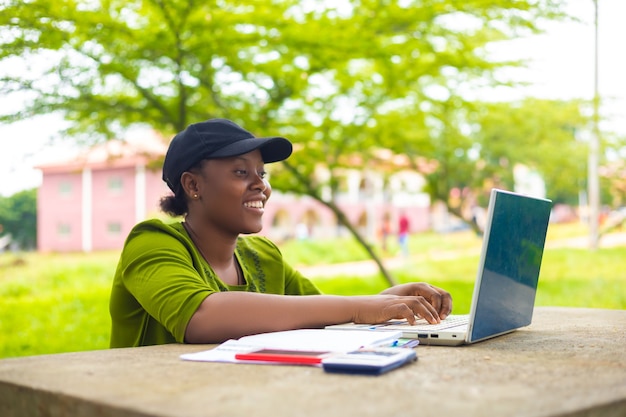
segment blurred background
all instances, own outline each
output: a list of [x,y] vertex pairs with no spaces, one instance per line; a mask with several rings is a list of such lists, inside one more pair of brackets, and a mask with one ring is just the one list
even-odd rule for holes
[[[0,240],[0,293],[9,305],[3,322],[7,356],[106,347],[108,287],[119,251],[132,225],[146,218],[164,216],[158,212],[158,199],[168,192],[159,177],[164,153],[173,135],[191,123],[215,117],[230,118],[258,136],[282,135],[294,142],[295,152],[287,161],[268,166],[273,191],[261,232],[281,244],[287,259],[310,274],[327,293],[366,293],[419,276],[455,290],[460,311],[468,306],[490,188],[496,187],[551,199],[554,203],[541,304],[625,308],[623,247],[626,210],[626,64],[623,54],[625,4],[622,0],[364,1],[287,0],[209,1],[198,4],[176,1],[6,1],[0,2]],[[54,328],[66,336],[55,345],[36,350],[33,335]],[[84,344],[73,337],[87,326],[94,331]],[[401,247],[397,238],[404,228],[410,236],[407,248]],[[591,277],[580,276],[581,271],[594,271]]]

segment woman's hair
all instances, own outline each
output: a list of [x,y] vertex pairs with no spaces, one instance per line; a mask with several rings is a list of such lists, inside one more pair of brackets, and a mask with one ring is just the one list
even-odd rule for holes
[[182,216],[188,213],[188,207],[186,197],[182,187],[178,187],[177,193],[164,196],[160,199],[160,209],[165,213],[173,217]]
[[[184,192],[182,187],[179,182],[174,194],[163,196],[160,200],[160,210],[173,217],[182,216],[188,213],[188,207],[186,194]],[[197,171],[201,169],[201,167],[205,160],[203,159],[185,171],[188,172]]]

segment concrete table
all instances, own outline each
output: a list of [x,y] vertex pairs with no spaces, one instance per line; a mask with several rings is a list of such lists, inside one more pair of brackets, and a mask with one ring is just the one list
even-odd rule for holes
[[118,416],[246,416],[377,416],[626,416],[626,311],[543,307],[536,309],[532,325],[507,335],[470,346],[452,348],[421,346],[417,348],[418,362],[378,377],[328,374],[316,367],[235,364],[181,361],[179,354],[210,349],[211,345],[169,345],[36,356],[0,360],[0,416]]

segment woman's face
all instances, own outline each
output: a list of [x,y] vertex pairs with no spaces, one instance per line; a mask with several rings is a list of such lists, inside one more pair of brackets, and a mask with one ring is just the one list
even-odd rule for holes
[[262,157],[259,149],[243,155],[227,158],[206,160],[201,166],[198,180],[199,202],[202,206],[201,216],[215,227],[236,235],[241,233],[246,234],[259,232],[262,228],[262,216],[264,212],[264,207],[271,194],[271,188],[269,184],[264,178],[266,174]]

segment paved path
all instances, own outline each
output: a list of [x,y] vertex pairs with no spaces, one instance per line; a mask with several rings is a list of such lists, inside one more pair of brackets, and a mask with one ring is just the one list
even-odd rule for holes
[[[599,246],[602,248],[608,248],[613,247],[626,246],[626,232],[614,232],[600,237]],[[558,247],[589,248],[590,238],[587,236],[573,238],[560,240],[555,242],[549,242],[547,245],[548,248]]]
[[[334,277],[342,275],[350,276],[367,275],[378,273],[378,268],[376,264],[373,260],[366,260],[362,261],[348,262],[336,264],[307,266],[301,266],[297,268],[304,276],[312,278]],[[479,255],[480,251],[479,247],[473,249],[462,251],[453,251],[435,252],[417,255],[412,255],[411,261],[421,258],[431,260],[439,260],[454,259],[461,255],[471,256],[472,255]],[[585,248],[589,247],[589,238],[585,236],[581,237],[564,239],[547,243],[547,248],[560,248],[564,247],[581,248]],[[615,232],[602,237],[600,241],[600,248],[606,248],[611,247],[626,246],[626,232]],[[384,258],[384,263],[387,268],[392,269],[400,268],[409,261],[402,257]]]

